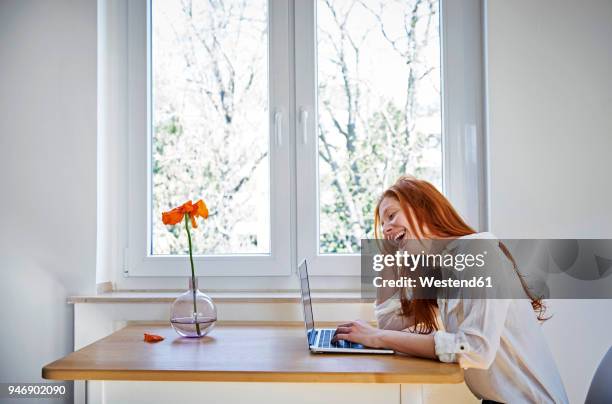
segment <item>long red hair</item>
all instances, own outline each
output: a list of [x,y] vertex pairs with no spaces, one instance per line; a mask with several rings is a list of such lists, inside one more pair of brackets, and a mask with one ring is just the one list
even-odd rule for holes
[[[416,237],[420,234],[425,234],[425,227],[427,228],[429,237],[439,238],[444,237],[459,237],[476,233],[476,231],[466,223],[453,207],[446,197],[442,194],[429,182],[410,176],[402,176],[382,194],[375,207],[374,220],[374,232],[376,239],[380,238],[380,203],[387,197],[396,198],[408,222],[411,234]],[[400,292],[402,312],[404,316],[415,316],[415,332],[426,334],[438,329],[436,318],[437,301],[433,299],[422,299],[414,298],[409,300]],[[499,246],[502,251],[511,262],[518,275],[524,290],[531,301],[532,306],[540,321],[547,320],[542,316],[546,308],[541,299],[532,294],[518,270],[515,260],[503,243],[499,241]]]

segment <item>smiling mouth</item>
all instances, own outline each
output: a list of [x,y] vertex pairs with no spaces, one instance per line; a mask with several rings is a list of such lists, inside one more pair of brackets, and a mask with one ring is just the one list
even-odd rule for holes
[[405,231],[400,231],[400,232],[396,234],[393,238],[394,242],[395,241],[403,240],[405,236]]

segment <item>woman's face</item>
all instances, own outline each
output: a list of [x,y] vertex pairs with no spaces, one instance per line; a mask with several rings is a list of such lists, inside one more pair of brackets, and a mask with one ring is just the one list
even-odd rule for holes
[[[411,234],[408,220],[402,209],[398,200],[392,197],[385,197],[381,202],[379,209],[380,220],[383,230],[383,239],[400,240],[411,238],[415,238],[416,235]],[[423,238],[423,235],[418,235],[422,238]]]

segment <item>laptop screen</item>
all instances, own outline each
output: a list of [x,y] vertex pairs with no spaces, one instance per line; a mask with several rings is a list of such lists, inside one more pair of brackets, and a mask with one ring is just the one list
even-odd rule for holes
[[301,291],[301,295],[304,313],[304,318],[306,326],[307,334],[310,340],[314,330],[314,324],[313,315],[309,285],[308,277],[306,259],[299,266],[299,272]]

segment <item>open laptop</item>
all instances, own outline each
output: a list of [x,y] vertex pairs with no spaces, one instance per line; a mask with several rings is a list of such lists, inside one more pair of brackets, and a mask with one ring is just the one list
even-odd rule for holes
[[303,307],[308,347],[311,352],[320,353],[328,352],[337,353],[355,353],[394,354],[393,350],[373,348],[347,341],[338,341],[335,343],[330,342],[335,333],[335,329],[314,329],[314,322],[309,284],[306,259],[299,266],[299,273],[301,289],[301,299]]

